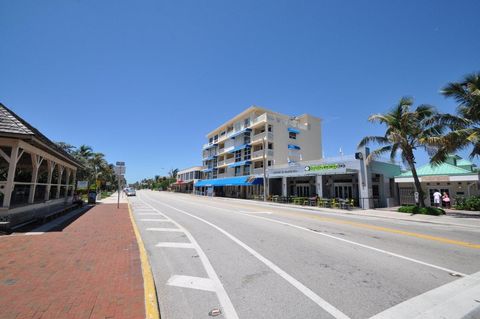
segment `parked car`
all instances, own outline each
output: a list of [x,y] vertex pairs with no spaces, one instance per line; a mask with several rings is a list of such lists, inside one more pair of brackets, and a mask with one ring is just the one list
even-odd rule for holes
[[127,188],[125,191],[125,194],[128,196],[136,196],[136,192],[135,189],[131,188]]

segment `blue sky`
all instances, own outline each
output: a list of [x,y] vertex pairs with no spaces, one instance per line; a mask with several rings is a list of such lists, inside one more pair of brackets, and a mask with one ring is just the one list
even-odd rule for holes
[[[417,103],[431,103],[444,112],[454,112],[455,104],[441,96],[438,91],[448,82],[461,79],[463,75],[480,70],[478,55],[480,43],[477,39],[479,1],[228,1],[158,1],[117,1],[58,0],[40,1],[2,0],[0,4],[0,100],[52,139],[64,141],[74,145],[86,144],[106,154],[109,161],[124,160],[127,165],[127,177],[130,182],[157,174],[164,174],[171,168],[181,168],[201,163],[201,146],[205,141],[205,134],[250,105],[257,105],[292,115],[307,113],[323,118],[324,154],[337,157],[340,146],[346,154],[353,153],[360,138],[366,135],[381,133],[381,128],[367,123],[369,114],[386,111],[405,95],[414,97]],[[425,153],[418,152],[418,162],[426,162]]]

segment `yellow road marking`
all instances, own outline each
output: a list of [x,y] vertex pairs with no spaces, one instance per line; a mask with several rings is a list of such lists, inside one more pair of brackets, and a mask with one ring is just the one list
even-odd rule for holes
[[476,244],[457,240],[441,237],[418,233],[391,228],[388,227],[378,226],[368,224],[349,221],[334,218],[324,217],[306,214],[299,213],[294,215],[301,215],[305,217],[311,218],[334,223],[341,224],[345,224],[357,227],[375,230],[418,238],[434,241],[476,249],[480,249],[480,244]]
[[146,319],[160,319],[160,315],[158,307],[157,296],[155,286],[151,269],[148,259],[145,247],[132,213],[130,203],[128,203],[128,208],[130,217],[134,230],[140,254],[141,261],[142,271],[144,282],[144,291],[145,301]]
[[[288,215],[301,216],[314,219],[340,224],[344,224],[353,226],[361,228],[369,229],[391,233],[396,234],[429,240],[454,245],[475,249],[480,249],[480,244],[471,243],[447,238],[412,232],[386,227],[372,225],[363,223],[355,222],[328,217],[323,217],[310,214],[301,213],[279,212],[272,209],[272,212],[279,214],[284,214]],[[233,204],[232,206],[241,207],[246,207],[242,206]],[[249,207],[256,207],[250,204]],[[293,207],[287,207],[290,208],[295,208]]]

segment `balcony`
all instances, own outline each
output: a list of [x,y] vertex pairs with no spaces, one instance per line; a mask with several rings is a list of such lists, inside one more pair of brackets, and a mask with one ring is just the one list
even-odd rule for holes
[[228,159],[227,158],[224,162],[226,165],[227,163],[227,165],[235,162],[235,158],[233,157]]
[[264,173],[263,168],[254,168],[253,171],[253,175],[263,175]]
[[[264,155],[263,150],[259,150],[252,153],[252,159],[261,158],[263,158]],[[268,157],[272,157],[273,155],[273,150],[267,150],[266,152],[266,156]]]
[[268,141],[272,141],[273,139],[273,133],[269,132],[263,132],[252,136],[251,140],[251,144],[257,144],[262,142],[265,137],[266,137]]

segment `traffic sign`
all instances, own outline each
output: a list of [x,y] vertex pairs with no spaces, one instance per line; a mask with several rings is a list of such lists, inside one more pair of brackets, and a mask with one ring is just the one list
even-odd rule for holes
[[116,164],[116,166],[125,166],[125,162],[119,161],[117,161]]
[[124,166],[115,166],[114,169],[115,174],[117,175],[121,175],[125,174],[126,170],[126,167]]

